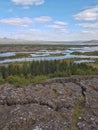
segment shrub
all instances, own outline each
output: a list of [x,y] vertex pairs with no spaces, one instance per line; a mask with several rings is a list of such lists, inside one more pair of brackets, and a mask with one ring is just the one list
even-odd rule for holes
[[4,82],[6,81],[2,78],[0,78],[0,84],[6,83]]
[[29,84],[29,80],[25,79],[25,77],[24,76],[20,76],[14,75],[16,76],[8,76],[7,79],[8,82],[15,85],[16,86],[20,85],[24,85]]
[[45,80],[48,79],[48,76],[40,75],[41,76],[37,76],[33,77],[32,82],[33,83],[37,83]]

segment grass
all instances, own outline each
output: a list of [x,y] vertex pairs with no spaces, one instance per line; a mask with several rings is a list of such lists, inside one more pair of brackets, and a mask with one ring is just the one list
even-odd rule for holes
[[72,119],[72,124],[70,128],[68,129],[71,130],[80,130],[77,126],[77,122],[80,122],[86,120],[82,118],[80,120],[79,117],[81,117],[81,115],[83,115],[85,113],[89,112],[90,113],[94,113],[92,114],[98,117],[98,110],[97,109],[93,109],[93,110],[89,107],[85,106],[83,97],[80,97],[78,101],[78,102],[75,103],[74,108],[74,113]]
[[30,53],[16,53],[16,55],[14,56],[4,57],[0,57],[0,60],[11,59],[21,58],[25,58],[30,57]]
[[[77,126],[78,119],[80,122],[79,117],[80,116],[86,111],[84,104],[84,101],[83,97],[80,97],[78,101],[74,104],[74,113],[72,119],[72,124],[70,128],[68,129],[71,130],[79,130],[79,128]],[[81,120],[83,120],[82,118]]]
[[0,79],[0,85],[5,83],[5,80],[1,78]]
[[30,75],[29,74],[28,78],[26,78],[22,75],[19,76],[15,75],[13,76],[8,76],[6,80],[0,80],[0,83],[3,84],[5,82],[7,82],[16,86],[27,85],[29,85],[31,83],[39,83],[48,79],[48,76],[44,76],[42,75],[33,77]]
[[98,64],[94,63],[90,63],[90,66],[94,67],[92,68],[97,68],[98,70]]
[[51,54],[48,56],[65,56],[65,54],[60,53],[58,54]]
[[95,52],[74,52],[70,54],[78,55],[82,55],[93,56],[98,56],[98,51],[93,51]]
[[42,75],[40,76],[36,76],[33,78],[32,78],[31,82],[34,83],[39,83],[48,79],[50,77]]
[[[98,70],[98,59],[92,59],[96,61],[93,63],[89,63],[87,64],[93,67],[93,68],[97,68]],[[92,60],[91,58],[90,60]]]
[[16,55],[14,56],[9,57],[11,58],[23,58],[31,56],[30,55],[30,53],[16,53]]

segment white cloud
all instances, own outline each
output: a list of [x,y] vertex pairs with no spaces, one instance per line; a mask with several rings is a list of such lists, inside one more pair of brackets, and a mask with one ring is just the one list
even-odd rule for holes
[[61,29],[59,29],[58,32],[63,33],[68,33],[70,31],[64,28]]
[[60,21],[55,21],[54,24],[61,25],[62,26],[66,26],[68,24],[66,22]]
[[12,26],[20,26],[25,27],[33,23],[43,23],[48,22],[52,20],[52,18],[48,16],[40,16],[42,17],[31,18],[27,17],[19,18],[20,17],[14,18],[10,18],[0,19],[0,23],[6,24]]
[[53,19],[51,17],[47,16],[39,16],[41,17],[37,17],[33,20],[36,22],[41,23],[49,22]]
[[21,31],[14,35],[17,35],[17,38],[25,39],[34,40],[45,40],[48,41],[46,40],[53,41],[59,41],[57,40],[61,41],[64,40],[65,36],[65,34],[60,32],[50,31],[44,31],[37,29],[31,29],[29,30]]
[[0,19],[0,23],[1,23],[13,26],[20,26],[25,27],[32,23],[33,22],[32,19],[31,19],[27,17],[23,17],[25,18],[10,18],[6,19],[8,18],[4,19]]
[[[40,16],[42,17],[32,18],[27,17],[19,18],[12,18],[0,19],[0,23],[1,23],[13,26],[17,26],[21,27],[23,28],[18,28],[15,30],[15,28],[13,33],[12,30],[10,30],[6,28],[2,29],[0,33],[0,36],[5,37],[20,39],[35,40],[41,40],[60,41],[81,40],[85,40],[98,39],[98,35],[97,37],[98,31],[98,22],[95,23],[89,22],[78,24],[77,25],[82,27],[86,29],[81,30],[83,31],[78,30],[76,31],[77,30],[70,31],[68,28],[68,24],[66,22],[62,21],[55,21],[50,17],[48,16]],[[39,22],[43,24],[41,26],[37,25]],[[42,18],[42,20],[38,20],[38,18]],[[92,28],[96,29],[94,30],[94,32]],[[45,23],[44,25],[43,23],[44,21]],[[91,28],[90,30],[87,28]],[[25,28],[22,27],[27,27]],[[49,19],[47,18],[49,17]]]
[[48,28],[56,29],[60,29],[65,28],[63,26],[54,24],[52,25],[47,25]]
[[41,33],[41,30],[39,29],[30,29],[26,31],[25,30],[23,34],[29,34],[27,35],[31,34],[32,36],[33,33],[37,34]]
[[67,26],[66,27],[67,23],[62,21],[54,21],[53,24],[49,25],[46,26],[46,27],[54,30],[55,32],[66,33],[68,32],[67,28],[66,30]]
[[88,9],[86,9],[75,15],[74,14],[74,18],[77,20],[81,20],[88,21],[98,20],[98,5],[93,7],[92,7]]
[[16,4],[23,5],[23,6],[36,5],[40,5],[44,3],[44,0],[12,0],[12,2],[14,2]]
[[81,31],[74,32],[76,31],[72,31],[69,33],[64,33],[53,31],[45,31],[41,30],[34,28],[36,29],[28,29],[23,28],[21,29],[20,29],[16,31],[14,30],[13,32],[8,30],[8,31],[6,30],[0,31],[0,37],[5,37],[19,39],[34,40],[41,40],[56,41],[71,41],[76,40],[74,41],[83,40],[87,40],[98,39],[98,29],[94,31],[90,30],[91,31],[87,30],[89,31],[85,30]]
[[86,31],[88,30],[84,30],[82,31],[75,35],[77,35],[77,38],[81,40],[82,39],[83,40],[87,40],[98,39],[98,35],[96,34],[98,34],[98,30],[93,30],[95,31],[92,30],[88,31],[90,30]]
[[65,29],[67,24],[66,22],[60,21],[54,21],[54,24],[48,25],[47,26],[48,28],[57,29]]
[[79,26],[83,28],[92,29],[98,29],[98,22],[94,23],[86,23],[76,24]]
[[[61,21],[54,21],[51,17],[47,16],[42,16],[33,18],[26,17],[20,18],[16,17],[18,18],[10,18],[0,19],[0,23],[6,24],[12,26],[16,26],[23,27],[15,30],[14,28],[14,32],[13,32],[9,30],[6,31],[6,28],[5,31],[2,35],[4,37],[14,38],[19,39],[36,40],[64,40],[65,36],[66,33],[67,35],[68,29],[67,31],[66,26],[67,24],[65,22]],[[38,25],[39,23],[43,25]]]

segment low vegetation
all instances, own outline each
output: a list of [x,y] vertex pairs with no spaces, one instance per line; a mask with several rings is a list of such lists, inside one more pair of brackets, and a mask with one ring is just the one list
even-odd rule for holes
[[[70,128],[68,129],[71,130],[79,130],[78,126],[77,128],[77,123],[78,121],[82,121],[83,119],[81,117],[82,114],[86,112],[86,108],[84,106],[84,101],[83,97],[79,97],[78,101],[76,103],[75,101],[74,108],[74,113],[72,119],[72,124]],[[80,120],[79,118],[80,116]]]
[[50,56],[65,56],[65,54],[60,53],[56,54],[58,53],[54,54],[50,54]]
[[0,77],[0,84],[6,83],[5,82],[5,80],[4,79]]
[[35,83],[40,82],[49,78],[58,77],[64,77],[72,75],[97,75],[98,73],[98,69],[91,66],[83,63],[79,64],[76,64],[72,62],[67,62],[64,60],[56,60],[52,61],[40,61],[26,62],[19,64],[10,64],[7,66],[0,66],[0,83],[8,82],[16,85],[20,85],[24,84]]
[[94,56],[98,56],[98,51],[93,51],[95,52],[72,52],[72,54],[77,55],[81,55]]
[[16,53],[16,55],[8,57],[0,57],[0,60],[4,60],[8,58],[9,59],[22,58],[26,58],[31,57],[30,54],[31,53]]

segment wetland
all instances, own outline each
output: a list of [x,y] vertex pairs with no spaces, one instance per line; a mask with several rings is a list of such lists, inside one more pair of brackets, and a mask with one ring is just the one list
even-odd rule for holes
[[8,48],[8,46],[3,46],[3,44],[0,48],[0,64],[6,63],[21,62],[35,61],[44,60],[61,60],[66,59],[64,60],[71,59],[69,60],[74,59],[74,61],[80,60],[78,61],[83,62],[92,62],[93,64],[94,60],[96,62],[98,58],[98,46],[85,46],[81,45],[81,46],[76,45],[78,46],[70,45],[38,45],[40,46],[36,45],[15,45],[17,46],[13,45],[11,47],[11,44]]

